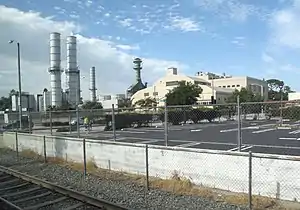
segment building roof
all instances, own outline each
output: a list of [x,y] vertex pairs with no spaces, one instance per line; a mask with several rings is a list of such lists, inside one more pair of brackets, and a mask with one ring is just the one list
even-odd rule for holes
[[189,78],[195,81],[203,82],[207,83],[211,83],[210,82],[205,80],[201,78],[190,76],[186,76]]

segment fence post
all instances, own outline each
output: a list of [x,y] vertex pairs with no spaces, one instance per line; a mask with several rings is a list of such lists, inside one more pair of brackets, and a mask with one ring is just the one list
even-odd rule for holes
[[77,103],[76,108],[76,119],[77,133],[77,138],[80,138],[80,122],[79,111],[79,107]]
[[164,112],[165,110],[164,117],[164,132],[165,130],[164,134],[165,146],[168,146],[168,115],[167,104],[165,100],[165,107],[163,108],[165,108]]
[[17,159],[19,162],[19,154],[18,141],[18,132],[15,132],[15,137],[16,151]]
[[115,108],[113,103],[112,106],[112,124],[113,138],[115,142],[116,140],[116,128],[115,123],[116,125],[115,120]]
[[47,159],[46,146],[46,138],[47,137],[43,136],[43,141],[44,155],[44,163],[47,163]]
[[53,135],[52,124],[52,108],[50,108],[49,111],[50,125],[50,129],[51,137]]
[[68,121],[69,119],[69,132],[71,135],[72,131],[72,127],[71,123],[72,119],[71,114],[72,116],[72,112],[70,111],[69,117]]
[[28,122],[29,124],[28,125],[30,135],[32,132],[32,120],[31,113],[32,112],[28,111]]
[[237,116],[238,114],[237,119],[238,127],[237,138],[237,142],[238,150],[240,153],[241,149],[241,121],[240,106],[240,98],[238,94],[237,99]]
[[249,204],[249,210],[252,210],[252,153],[253,152],[249,151],[249,184],[248,189],[249,193],[248,191],[249,197],[249,201],[247,202],[249,202],[248,206]]
[[148,151],[148,144],[146,144],[145,151],[145,157],[146,171],[146,189],[148,192],[149,188],[149,166]]
[[86,177],[87,171],[87,167],[86,163],[87,165],[86,160],[86,141],[87,140],[83,139],[83,157],[84,161],[83,159],[84,163],[84,169],[83,174],[84,180]]

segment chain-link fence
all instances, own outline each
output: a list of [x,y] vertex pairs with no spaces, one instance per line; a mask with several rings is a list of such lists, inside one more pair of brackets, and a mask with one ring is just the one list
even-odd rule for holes
[[16,151],[16,161],[22,161],[19,156],[38,156],[39,160],[46,162],[62,163],[62,161],[70,163],[69,165],[82,171],[82,178],[85,179],[87,173],[96,173],[112,180],[117,177],[118,181],[123,180],[134,181],[145,187],[146,193],[153,189],[162,189],[177,194],[200,196],[211,200],[245,206],[251,209],[295,209],[299,208],[300,190],[299,179],[300,159],[288,157],[245,153],[239,153],[214,151],[205,151],[182,148],[175,149],[148,145],[126,145],[119,143],[102,142],[101,144],[87,139],[70,139],[63,137],[16,133],[5,133],[3,139],[3,145]]

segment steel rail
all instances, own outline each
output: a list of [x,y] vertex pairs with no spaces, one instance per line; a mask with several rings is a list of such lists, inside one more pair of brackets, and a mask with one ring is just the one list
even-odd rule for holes
[[[117,204],[112,203],[108,201],[98,198],[93,197],[86,194],[81,193],[69,188],[66,188],[50,182],[34,177],[6,167],[0,166],[0,172],[2,172],[34,184],[41,186],[50,190],[66,196],[87,204],[96,207],[107,210],[134,210],[122,206]],[[20,208],[16,206],[12,203],[3,198],[0,197],[0,202],[6,203],[7,205],[11,205],[13,208],[20,209]]]

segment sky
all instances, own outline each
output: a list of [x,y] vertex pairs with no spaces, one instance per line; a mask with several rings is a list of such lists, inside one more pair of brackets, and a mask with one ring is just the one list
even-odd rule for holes
[[[236,76],[250,76],[263,79],[276,78],[283,80],[295,90],[300,91],[298,80],[300,71],[300,0],[162,0],[54,0],[50,1],[30,0],[0,0],[0,96],[8,95],[10,89],[18,89],[17,70],[17,49],[15,44],[8,44],[8,40],[15,40],[20,43],[21,53],[22,90],[36,94],[41,93],[44,88],[50,88],[49,61],[49,35],[52,31],[61,33],[62,43],[62,67],[66,69],[66,50],[65,41],[67,36],[76,34],[78,41],[78,64],[82,75],[81,86],[84,99],[89,99],[89,70],[91,66],[96,66],[96,84],[98,94],[108,94],[125,93],[126,88],[135,82],[135,73],[132,68],[132,60],[136,57],[143,58],[142,80],[150,85],[165,74],[168,67],[177,67],[180,73],[192,76],[199,71],[205,71]],[[65,88],[65,74],[62,74],[63,88]]]

